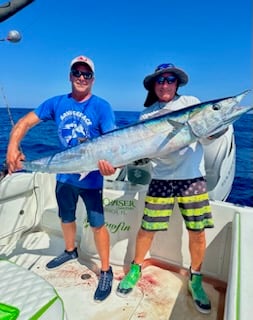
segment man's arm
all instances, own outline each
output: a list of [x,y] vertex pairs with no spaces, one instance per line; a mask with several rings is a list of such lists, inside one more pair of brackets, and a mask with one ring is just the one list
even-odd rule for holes
[[18,170],[22,169],[22,163],[21,161],[25,159],[25,155],[21,152],[19,146],[21,141],[26,134],[29,130],[29,129],[40,122],[40,120],[36,114],[32,111],[33,112],[30,112],[18,121],[17,123],[13,128],[11,132],[6,156],[6,161],[8,168],[8,173],[10,174],[15,171]]

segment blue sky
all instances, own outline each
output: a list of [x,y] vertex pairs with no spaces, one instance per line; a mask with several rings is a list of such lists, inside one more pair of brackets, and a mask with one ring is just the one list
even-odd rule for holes
[[[113,1],[57,0],[35,0],[32,4],[0,24],[0,38],[4,38],[9,30],[15,29],[21,32],[22,40],[18,43],[0,42],[1,60],[0,86],[4,89],[10,107],[35,107],[47,98],[71,91],[68,77],[70,60],[81,53],[94,59],[96,71],[96,78],[93,93],[107,99],[115,110],[142,111],[146,92],[142,84],[144,77],[152,72],[159,63],[170,62],[182,68],[188,73],[190,80],[188,85],[180,89],[179,93],[197,96],[203,101],[237,94],[247,89],[252,89],[252,0],[175,1],[163,0],[150,1],[144,0]],[[252,104],[252,92],[242,103],[246,105]],[[5,105],[2,98],[0,95],[0,105]]]

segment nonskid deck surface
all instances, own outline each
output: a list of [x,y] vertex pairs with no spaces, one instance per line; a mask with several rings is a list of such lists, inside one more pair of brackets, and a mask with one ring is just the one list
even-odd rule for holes
[[[97,265],[91,263],[80,259],[74,262],[63,265],[61,268],[51,271],[46,270],[45,266],[47,262],[63,250],[63,241],[61,237],[43,232],[35,232],[29,234],[20,241],[11,253],[6,252],[0,252],[0,257],[6,258],[35,272],[53,285],[63,300],[66,311],[68,316],[68,320],[129,320],[145,319],[148,320],[173,320],[190,319],[199,320],[205,319],[208,317],[199,313],[195,308],[187,289],[187,278],[183,272],[179,273],[164,269],[164,265],[152,265],[151,259],[143,269],[142,277],[131,294],[124,298],[116,296],[116,289],[120,280],[124,275],[123,267],[113,265],[114,279],[112,293],[105,301],[100,303],[94,302],[93,297],[97,284]],[[220,301],[224,298],[224,294],[216,290],[210,281],[203,283],[212,303],[212,310],[207,319],[213,320],[222,319]]]

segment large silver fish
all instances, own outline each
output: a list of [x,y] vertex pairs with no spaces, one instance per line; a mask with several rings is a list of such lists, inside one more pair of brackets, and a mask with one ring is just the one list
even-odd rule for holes
[[237,105],[249,91],[246,91],[238,95],[231,97],[213,100],[194,105],[178,111],[168,113],[164,110],[158,113],[153,117],[125,127],[119,128],[91,140],[48,157],[41,158],[37,160],[23,162],[23,168],[28,171],[35,171],[51,173],[85,173],[98,169],[97,164],[100,159],[104,159],[108,161],[115,167],[119,167],[140,159],[156,157],[165,153],[172,152],[181,148],[199,139],[210,136],[227,127],[245,113],[252,109],[252,107],[241,107]]

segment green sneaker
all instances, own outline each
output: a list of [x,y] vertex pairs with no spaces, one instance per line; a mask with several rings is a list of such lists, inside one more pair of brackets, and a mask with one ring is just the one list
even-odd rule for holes
[[118,296],[124,297],[129,294],[137,283],[141,276],[141,266],[132,262],[130,268],[130,269],[126,276],[122,279],[117,288],[116,292]]
[[202,286],[202,277],[204,277],[200,274],[192,274],[190,271],[190,278],[188,284],[188,289],[191,294],[196,307],[198,311],[205,314],[210,313],[211,309],[211,303]]

